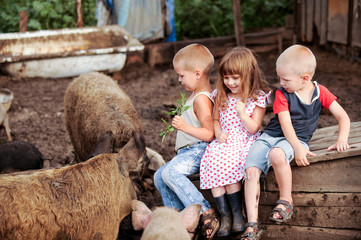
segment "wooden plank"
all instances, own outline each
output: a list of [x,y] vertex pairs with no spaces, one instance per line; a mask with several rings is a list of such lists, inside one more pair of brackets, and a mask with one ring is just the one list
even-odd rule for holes
[[240,0],[233,0],[233,8],[234,22],[235,34],[236,38],[236,42],[237,46],[243,45],[244,46],[245,44],[245,40],[243,28],[242,24],[241,11],[241,5]]
[[348,28],[349,1],[329,0],[328,9],[328,27],[327,40],[333,42],[344,44],[347,44],[348,36],[348,32],[349,26]]
[[261,239],[274,240],[288,240],[290,239],[295,240],[316,239],[321,240],[325,239],[330,240],[342,240],[357,239],[361,239],[361,232],[358,230],[332,229],[328,228],[302,227],[298,226],[272,225],[266,225]]
[[[294,205],[300,207],[306,207],[310,206],[315,207],[361,207],[361,193],[314,193],[294,192],[293,190],[292,194]],[[260,205],[267,206],[274,206],[279,197],[279,193],[277,192],[262,191],[260,198]]]
[[[293,191],[308,192],[361,192],[361,179],[360,175],[361,171],[361,158],[359,154],[358,156],[348,157],[331,161],[317,162],[305,167],[292,166],[292,171]],[[270,171],[267,176],[265,182],[266,190],[271,191],[278,191],[278,188],[273,171]]]
[[[286,225],[290,225],[310,227],[335,228],[344,229],[361,229],[361,207],[301,207],[295,206],[293,215],[292,219],[283,224]],[[273,224],[269,217],[274,207],[275,206],[260,206],[259,222]]]
[[[329,151],[328,152],[326,148],[319,150],[315,151],[311,151],[316,154],[318,154],[315,156],[311,156],[307,157],[309,162],[312,164],[319,162],[325,161],[336,160],[348,157],[356,157],[361,155],[361,143],[355,143],[351,145],[351,148],[345,151],[339,152],[335,150]],[[296,165],[295,161],[291,162],[291,166],[296,166]]]
[[26,10],[22,10],[21,12],[20,10],[19,19],[19,32],[25,32],[27,31],[28,19],[28,15]]
[[[311,164],[312,163],[337,159],[354,156],[361,155],[361,122],[352,122],[351,124],[350,133],[348,141],[351,149],[342,152],[338,152],[334,150],[332,151],[327,151],[327,148],[336,142],[338,134],[338,125],[319,129],[318,128],[315,132],[310,142],[310,150],[318,155],[315,157],[307,157]],[[295,164],[293,161],[292,163],[294,166]]]
[[313,32],[314,14],[314,0],[307,0],[306,5],[306,39],[308,42],[312,42],[313,38]]
[[301,32],[301,41],[304,42],[306,41],[306,23],[307,19],[306,14],[306,0],[301,0],[301,30],[300,28]]
[[328,0],[320,0],[321,4],[321,9],[320,14],[321,18],[320,29],[320,35],[319,44],[321,45],[325,45],[327,42],[327,20],[328,4]]
[[[310,142],[311,149],[315,151],[316,150],[320,150],[331,145],[331,144],[335,143],[338,137],[338,132],[332,136],[331,133],[326,133],[322,135],[319,135],[315,136],[314,140]],[[348,140],[349,145],[356,144],[361,142],[361,128],[357,129],[351,129]]]
[[351,32],[352,37],[351,42],[351,46],[361,47],[361,30],[360,32],[361,26],[361,4],[360,0],[353,0],[353,4],[352,23],[352,34]]
[[318,36],[320,36],[320,28],[322,20],[321,19],[322,15],[318,13],[321,13],[322,1],[315,1],[314,4],[314,22],[315,28],[317,32]]
[[[212,53],[216,57],[222,57],[226,53],[232,48],[237,46],[235,36],[228,36],[224,37],[209,38],[188,40],[167,43],[149,44],[145,46],[145,54],[147,61],[151,66],[155,66],[157,64],[171,63],[174,55],[180,49],[188,45],[193,43],[197,43],[205,45]],[[278,28],[274,30],[269,30],[264,32],[250,33],[244,34],[245,42],[248,47],[257,52],[263,52],[282,48],[282,35],[284,28]],[[259,45],[266,45],[264,46],[257,46]]]

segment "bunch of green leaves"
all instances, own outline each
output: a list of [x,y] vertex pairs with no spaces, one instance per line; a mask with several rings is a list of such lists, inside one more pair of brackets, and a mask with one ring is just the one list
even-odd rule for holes
[[[19,13],[24,10],[26,10],[28,17],[28,31],[53,29],[70,28],[74,28],[77,24],[76,1],[72,0],[51,0],[43,1],[37,0],[33,1],[23,0],[0,0],[0,23],[0,32],[4,33],[11,32],[19,32]],[[95,12],[96,8],[96,1],[92,0],[82,0],[82,11],[84,26],[91,26],[96,24]]]
[[[165,112],[166,114],[175,116],[176,115],[181,116],[183,112],[189,109],[190,108],[189,104],[188,106],[185,106],[186,100],[185,94],[181,92],[180,91],[181,98],[179,101],[177,98],[176,103],[176,108],[170,108],[170,111],[167,111]],[[165,130],[159,135],[162,136],[162,142],[163,142],[167,134],[173,132],[174,130],[175,129],[171,126],[173,125],[168,124],[167,121],[162,118],[161,119],[166,125],[166,126]]]

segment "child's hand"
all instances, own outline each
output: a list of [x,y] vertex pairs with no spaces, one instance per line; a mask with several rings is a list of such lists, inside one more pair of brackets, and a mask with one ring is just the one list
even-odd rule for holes
[[173,127],[178,130],[182,130],[184,127],[186,123],[184,119],[180,116],[177,115],[173,118],[172,123],[172,127]]
[[330,151],[336,149],[338,151],[344,151],[350,148],[349,144],[346,142],[342,141],[338,141],[332,145],[329,147],[328,147],[327,151]]
[[316,154],[315,154],[303,147],[298,148],[300,149],[295,149],[295,161],[298,166],[306,166],[310,165],[309,161],[308,161],[306,156],[308,155],[311,156],[316,156]]
[[217,134],[216,137],[219,143],[226,143],[227,141],[228,135],[229,134],[225,132],[221,132],[218,136]]
[[235,108],[237,112],[238,115],[241,116],[246,114],[246,108],[245,104],[241,101],[238,101],[236,104],[236,108]]

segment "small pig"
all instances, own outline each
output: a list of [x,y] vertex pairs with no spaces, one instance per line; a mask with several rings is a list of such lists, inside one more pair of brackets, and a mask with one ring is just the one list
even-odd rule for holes
[[13,97],[13,93],[9,89],[3,88],[1,89],[0,90],[0,126],[4,127],[7,136],[7,140],[10,141],[12,140],[10,127],[9,126],[9,120],[8,115],[7,113],[11,106],[11,104]]
[[132,223],[135,230],[144,230],[141,240],[164,240],[168,239],[177,240],[190,240],[193,236],[198,224],[200,215],[201,208],[201,204],[192,204],[180,212],[179,212],[174,209],[166,207],[158,207],[152,212],[143,202],[136,200],[131,201],[132,213]]
[[39,169],[43,168],[44,159],[42,153],[33,145],[27,142],[23,141],[13,141],[0,144],[0,173],[8,173],[16,171],[23,171],[33,169]]

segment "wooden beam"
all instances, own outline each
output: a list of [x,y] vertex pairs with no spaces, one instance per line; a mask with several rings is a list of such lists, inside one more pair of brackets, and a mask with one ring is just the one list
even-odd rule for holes
[[[361,177],[360,179],[361,166],[360,155],[356,156],[346,157],[339,159],[324,161],[313,163],[306,167],[302,167],[292,166],[292,190],[302,192],[349,192],[347,193],[356,192],[361,192]],[[266,186],[266,190],[273,191],[278,191],[278,186],[275,177],[274,172],[270,171],[267,176],[265,182]]]
[[[295,206],[302,207],[311,207],[309,206],[318,207],[361,207],[361,193],[311,193],[297,192],[293,191],[292,194],[293,201]],[[266,191],[262,191],[260,195],[260,205],[265,206],[274,206],[280,195],[276,191],[272,192]]]
[[82,28],[83,26],[83,22],[82,9],[82,5],[81,0],[76,0],[76,5],[77,21],[77,26],[78,28]]
[[[216,57],[221,57],[231,49],[237,45],[235,36],[228,36],[224,37],[209,38],[186,40],[167,43],[147,44],[145,47],[145,51],[146,61],[153,67],[158,64],[163,64],[171,62],[176,52],[183,47],[192,43],[197,43],[205,45],[212,53]],[[277,29],[270,31],[243,34],[244,41],[248,47],[257,52],[263,52],[270,51],[275,49],[282,50],[282,38],[283,28],[277,28]]]
[[[294,206],[292,219],[283,224],[288,225],[310,227],[328,228],[349,229],[361,229],[361,220],[360,215],[361,211],[361,207],[302,207]],[[259,221],[262,223],[274,224],[269,218],[274,206],[259,206]]]
[[235,34],[236,38],[236,42],[237,46],[243,45],[243,46],[245,45],[245,41],[243,33],[244,32],[243,30],[241,14],[241,5],[240,0],[233,0],[233,8],[234,22]]
[[361,239],[361,230],[343,229],[322,228],[310,227],[293,226],[277,225],[266,225],[265,228],[266,228],[262,236],[262,239],[270,239],[287,240],[291,239],[293,240],[316,239],[338,240],[357,239]]
[[28,15],[26,10],[22,10],[20,13],[19,26],[19,32],[25,32],[27,31],[28,19]]

